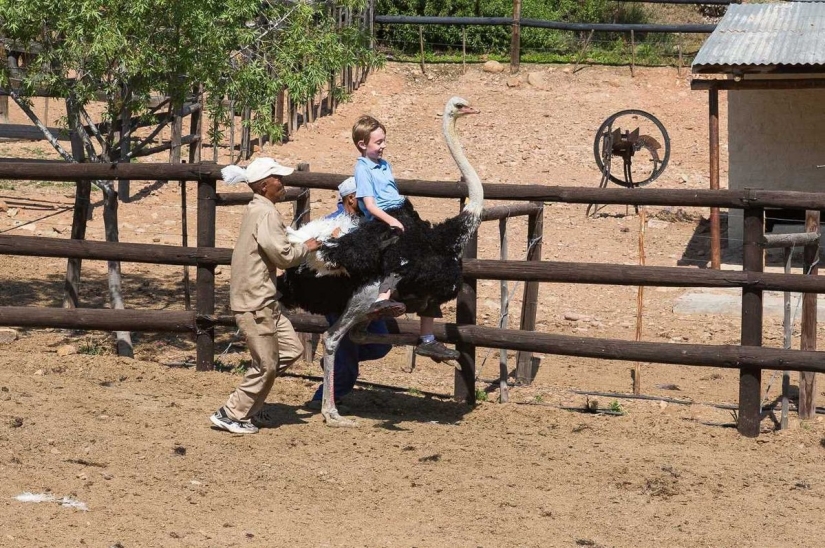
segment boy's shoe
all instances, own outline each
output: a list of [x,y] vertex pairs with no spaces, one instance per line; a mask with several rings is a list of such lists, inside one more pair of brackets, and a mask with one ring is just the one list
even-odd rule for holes
[[218,428],[237,434],[254,434],[260,430],[249,421],[240,421],[229,418],[223,406],[214,413],[214,414],[210,416],[210,421]]
[[461,354],[458,351],[448,348],[443,344],[437,340],[433,340],[428,342],[420,342],[415,348],[415,353],[422,356],[428,357],[438,362],[449,360],[457,360]]
[[383,318],[392,318],[401,316],[406,312],[406,308],[404,304],[393,300],[385,299],[374,303],[371,305],[366,314],[368,320],[372,321]]

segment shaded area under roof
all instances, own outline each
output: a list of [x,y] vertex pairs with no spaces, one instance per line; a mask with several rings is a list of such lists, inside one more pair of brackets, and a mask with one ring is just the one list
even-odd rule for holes
[[825,2],[790,2],[790,3],[731,5],[714,31],[703,45],[692,63],[692,72],[700,73],[825,73]]

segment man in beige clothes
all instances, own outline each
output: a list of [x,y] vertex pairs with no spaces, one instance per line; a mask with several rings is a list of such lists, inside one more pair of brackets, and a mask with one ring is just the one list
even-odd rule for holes
[[230,303],[236,323],[245,337],[252,357],[252,363],[239,386],[229,397],[226,403],[209,418],[217,428],[240,434],[258,433],[258,429],[250,420],[261,411],[275,378],[301,357],[303,347],[289,320],[282,313],[277,298],[275,279],[277,268],[284,269],[299,265],[309,252],[318,248],[319,244],[314,238],[300,244],[291,244],[287,239],[286,228],[274,204],[284,200],[285,191],[281,178],[292,173],[293,169],[279,164],[271,158],[257,158],[245,169],[235,166],[228,166],[221,172],[226,183],[246,181],[255,194],[247,207],[231,260]]

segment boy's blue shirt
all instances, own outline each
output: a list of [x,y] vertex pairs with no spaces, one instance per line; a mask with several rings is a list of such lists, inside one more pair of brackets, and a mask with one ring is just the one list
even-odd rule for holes
[[382,159],[377,163],[363,156],[358,159],[355,168],[356,194],[360,208],[369,221],[374,217],[366,209],[363,201],[363,197],[373,197],[378,207],[383,211],[401,207],[407,199],[399,193],[390,165],[386,160]]

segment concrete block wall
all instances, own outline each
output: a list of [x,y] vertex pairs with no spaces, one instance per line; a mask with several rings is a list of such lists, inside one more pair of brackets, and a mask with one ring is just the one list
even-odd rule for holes
[[[825,165],[825,89],[808,89],[804,90],[780,90],[728,91],[729,189],[755,188],[762,189],[825,192],[825,168],[817,168],[816,165]],[[728,218],[729,247],[741,247],[742,231],[742,210],[730,210]]]

